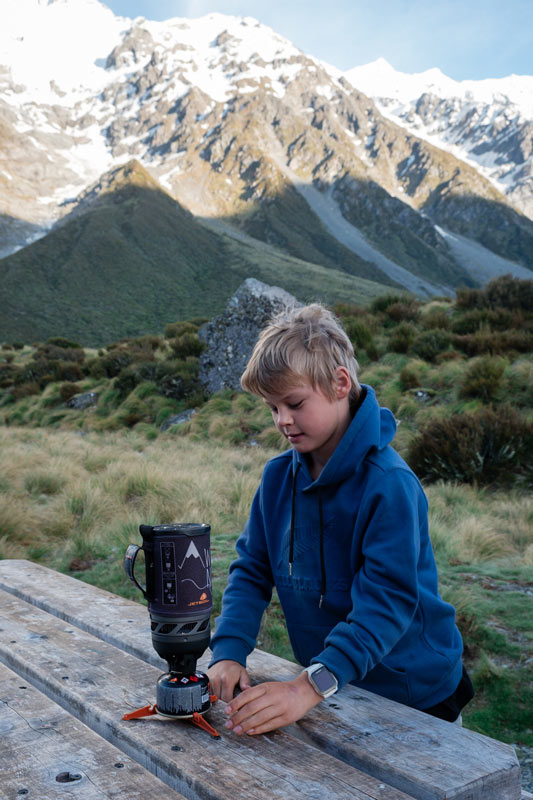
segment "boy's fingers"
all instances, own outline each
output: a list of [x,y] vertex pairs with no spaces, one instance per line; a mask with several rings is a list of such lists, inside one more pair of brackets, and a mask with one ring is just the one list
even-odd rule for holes
[[241,675],[239,682],[240,689],[243,691],[247,689],[251,688],[250,678],[249,678],[248,674],[245,670]]
[[255,735],[267,733],[285,726],[289,723],[285,720],[283,716],[275,716],[260,724],[247,729],[245,732],[249,735]]
[[265,694],[262,683],[254,687],[247,687],[238,695],[231,699],[225,710],[226,714],[234,714],[248,704],[261,697]]
[[261,701],[258,701],[252,705],[248,705],[226,722],[225,726],[238,734],[247,732],[252,729],[256,729],[260,726],[267,724],[273,718],[277,717],[279,710],[268,705],[261,705]]
[[233,700],[233,696],[235,685],[234,680],[222,679],[220,698],[225,702],[229,702]]

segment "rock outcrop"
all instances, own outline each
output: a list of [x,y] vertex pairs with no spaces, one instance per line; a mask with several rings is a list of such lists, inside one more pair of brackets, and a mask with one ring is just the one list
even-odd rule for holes
[[200,379],[209,393],[213,393],[225,388],[240,390],[240,378],[245,368],[259,334],[271,318],[284,309],[301,305],[295,297],[279,287],[271,286],[249,277],[230,299],[224,313],[202,326],[199,331],[199,336],[206,344],[206,349],[200,359]]
[[92,391],[87,392],[75,395],[67,401],[66,405],[70,408],[77,410],[84,410],[98,404],[99,393]]

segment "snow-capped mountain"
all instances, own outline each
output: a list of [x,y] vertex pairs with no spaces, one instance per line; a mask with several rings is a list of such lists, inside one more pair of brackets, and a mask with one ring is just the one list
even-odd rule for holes
[[533,76],[512,75],[506,78],[471,81],[454,81],[435,68],[418,74],[408,74],[397,71],[382,58],[372,63],[349,70],[345,76],[354,86],[372,98],[385,116],[402,125],[415,135],[423,138],[469,163],[485,176],[518,208],[533,219]]
[[[496,164],[502,123],[498,99],[487,100],[486,126],[477,125],[477,144],[465,146],[468,114],[459,107],[469,96],[423,94],[413,109],[414,89],[374,102],[363,71],[345,74],[305,54],[257,20],[213,14],[197,19],[174,19],[161,22],[117,17],[98,0],[2,0],[0,34],[0,255],[7,255],[89,210],[96,199],[111,188],[116,168],[135,159],[163,189],[189,211],[237,239],[244,233],[305,261],[406,288],[425,295],[449,293],[455,286],[506,272],[528,277],[533,263],[533,223],[510,202],[527,194],[529,177],[519,176],[518,158]],[[517,149],[527,150],[527,134],[516,133]],[[479,165],[484,146],[492,161]],[[508,107],[518,109],[518,89]],[[414,123],[406,127],[405,115],[414,114]],[[511,193],[511,172],[517,182]],[[446,113],[439,104],[451,104]]]

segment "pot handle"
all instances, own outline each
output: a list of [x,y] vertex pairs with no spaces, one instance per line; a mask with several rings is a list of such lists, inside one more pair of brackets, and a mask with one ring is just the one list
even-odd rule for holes
[[143,594],[146,599],[146,591],[138,582],[134,574],[134,564],[139,550],[144,549],[140,546],[131,544],[127,548],[124,557],[124,568],[127,575],[130,579]]

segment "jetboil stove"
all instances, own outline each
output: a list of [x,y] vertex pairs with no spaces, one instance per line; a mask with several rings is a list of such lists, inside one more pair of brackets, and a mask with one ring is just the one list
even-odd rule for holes
[[[168,662],[169,671],[158,678],[156,690],[156,703],[124,715],[123,719],[128,720],[157,714],[171,719],[188,719],[214,736],[220,735],[203,717],[217,698],[211,694],[208,676],[196,668],[197,661],[208,647],[210,640],[210,617],[212,609],[210,541],[210,526],[202,523],[178,523],[158,526],[140,525],[143,545],[129,545],[124,556],[124,567],[128,576],[146,598],[151,621],[152,644],[159,656]],[[140,550],[144,551],[146,578],[144,589],[138,582],[134,574],[135,560]]]

